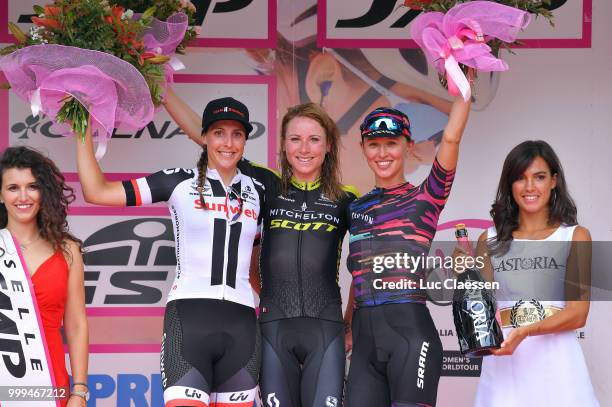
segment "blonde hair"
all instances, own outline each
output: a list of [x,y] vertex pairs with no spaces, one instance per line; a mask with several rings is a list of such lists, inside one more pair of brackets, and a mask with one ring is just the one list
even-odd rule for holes
[[305,103],[289,108],[282,120],[281,131],[281,148],[280,155],[281,183],[282,193],[287,194],[291,177],[293,172],[288,160],[284,146],[287,135],[287,128],[290,121],[297,117],[305,117],[314,120],[320,124],[325,132],[327,144],[329,145],[329,150],[326,154],[322,165],[320,177],[321,189],[327,198],[336,201],[342,198],[345,194],[340,183],[341,175],[339,164],[339,156],[340,134],[339,130],[335,123],[323,108],[316,104],[312,103]]

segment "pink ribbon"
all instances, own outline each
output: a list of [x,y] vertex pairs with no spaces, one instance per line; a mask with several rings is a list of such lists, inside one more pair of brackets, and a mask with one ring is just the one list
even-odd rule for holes
[[[172,84],[174,72],[185,69],[185,65],[174,55],[177,47],[183,40],[188,27],[188,17],[183,11],[172,15],[165,21],[153,18],[149,27],[145,32],[143,36],[144,47],[148,51],[152,51],[160,55],[170,56],[170,61],[164,67],[166,84],[166,88]],[[134,16],[135,19],[140,18],[140,13]]]
[[529,24],[531,17],[527,12],[511,7],[488,1],[473,1],[456,5],[445,14],[438,12],[423,13],[416,18],[411,25],[411,36],[423,50],[429,61],[435,66],[439,73],[446,76],[449,92],[454,95],[461,94],[466,102],[471,96],[471,88],[468,80],[462,71],[459,64],[483,71],[503,71],[508,70],[508,65],[491,54],[491,48],[487,45],[486,41],[496,38],[508,43],[515,42],[519,32]]
[[121,126],[124,130],[134,130],[143,128],[153,119],[154,109],[147,84],[144,78],[136,68],[127,62],[107,53],[91,50],[52,44],[27,46],[1,58],[0,67],[15,94],[30,103],[33,115],[43,112],[50,117],[63,134],[69,135],[71,131],[70,125],[57,123],[56,117],[68,95],[78,100],[88,111],[91,117],[92,134],[99,139],[98,159],[104,154],[107,142],[112,136],[113,128]]

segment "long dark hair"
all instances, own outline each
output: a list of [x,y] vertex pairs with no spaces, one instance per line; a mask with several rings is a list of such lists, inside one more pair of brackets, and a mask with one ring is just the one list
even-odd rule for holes
[[552,191],[549,203],[549,224],[560,223],[570,225],[577,225],[577,210],[574,202],[569,193],[560,160],[550,145],[544,141],[539,140],[535,141],[524,141],[512,149],[505,159],[497,191],[496,197],[491,209],[490,214],[494,222],[497,234],[496,238],[489,240],[488,244],[492,254],[503,255],[509,250],[513,232],[518,228],[518,221],[519,210],[512,194],[512,184],[521,177],[527,168],[531,165],[535,158],[540,157],[546,162],[550,169],[552,175],[556,175],[556,186]]
[[[75,200],[74,190],[66,184],[64,176],[52,161],[36,150],[23,146],[7,148],[0,158],[0,187],[4,171],[12,168],[23,169],[30,169],[38,187],[41,192],[40,210],[37,215],[37,224],[39,228],[41,237],[51,243],[55,250],[61,249],[69,256],[71,255],[66,246],[66,241],[71,240],[77,243],[81,250],[83,242],[70,233],[67,220],[68,205]],[[6,228],[8,221],[8,214],[5,204],[0,204],[0,228]]]
[[341,176],[339,164],[339,155],[340,133],[338,127],[323,108],[316,104],[312,103],[306,103],[289,108],[282,121],[281,132],[281,149],[280,153],[281,183],[282,193],[286,195],[288,191],[290,180],[293,174],[292,168],[288,161],[284,145],[287,135],[287,128],[290,121],[297,117],[305,117],[317,121],[325,131],[327,142],[331,148],[326,154],[322,165],[320,177],[321,187],[321,191],[330,199],[334,201],[338,200],[345,194],[340,183]]

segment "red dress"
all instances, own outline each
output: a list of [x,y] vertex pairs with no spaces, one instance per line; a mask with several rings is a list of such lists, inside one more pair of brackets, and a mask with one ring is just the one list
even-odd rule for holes
[[[46,341],[55,379],[55,386],[69,388],[69,378],[65,364],[65,356],[63,342],[60,330],[62,323],[67,296],[67,291],[69,268],[62,251],[58,250],[41,264],[31,277],[43,327]],[[67,404],[67,398],[62,400],[62,405]]]

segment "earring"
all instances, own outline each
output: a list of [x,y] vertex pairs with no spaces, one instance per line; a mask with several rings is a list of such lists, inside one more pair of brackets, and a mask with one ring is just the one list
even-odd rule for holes
[[557,193],[556,192],[556,188],[553,188],[552,191],[551,208],[555,206]]
[[325,97],[329,94],[329,91],[332,85],[332,81],[330,80],[325,80],[327,81],[323,81],[319,84],[321,95],[319,103],[319,106],[323,106],[323,102]]

